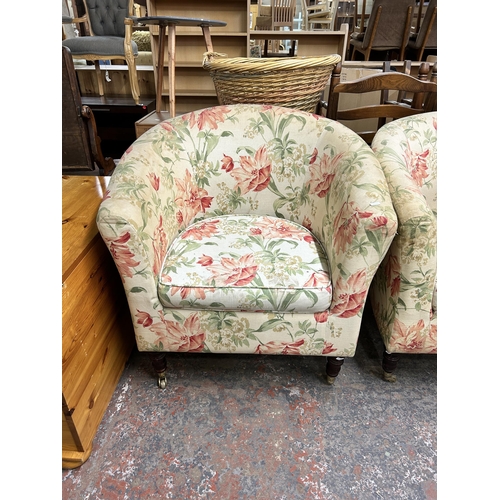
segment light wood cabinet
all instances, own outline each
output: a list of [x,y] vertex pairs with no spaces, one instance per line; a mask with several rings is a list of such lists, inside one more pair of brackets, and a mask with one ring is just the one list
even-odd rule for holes
[[98,231],[95,220],[98,208],[106,191],[106,178],[95,176],[75,176],[62,177],[62,340],[62,468],[76,468],[87,460],[91,452],[93,439],[135,342],[132,323],[122,284],[114,262]]

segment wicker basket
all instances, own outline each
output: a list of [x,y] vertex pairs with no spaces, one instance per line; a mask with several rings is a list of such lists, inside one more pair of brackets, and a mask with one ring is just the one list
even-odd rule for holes
[[212,53],[206,53],[203,68],[209,71],[214,83],[218,98],[220,104],[227,104],[250,103],[275,105],[298,109],[310,112],[315,112],[332,72],[336,65],[342,58],[336,54],[324,56],[312,57],[254,58],[224,58]]

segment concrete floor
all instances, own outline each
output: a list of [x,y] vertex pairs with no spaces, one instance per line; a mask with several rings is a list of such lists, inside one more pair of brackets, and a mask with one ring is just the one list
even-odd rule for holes
[[270,500],[437,499],[437,355],[403,355],[396,370],[397,382],[393,384],[382,380],[380,366],[383,347],[371,315],[366,312],[355,357],[346,360],[334,387],[323,382],[325,359],[320,357],[180,354],[169,355],[168,384],[165,390],[158,390],[148,356],[134,351],[120,380],[94,441],[94,449],[88,461],[79,468],[62,472],[62,500],[209,499],[232,500]]

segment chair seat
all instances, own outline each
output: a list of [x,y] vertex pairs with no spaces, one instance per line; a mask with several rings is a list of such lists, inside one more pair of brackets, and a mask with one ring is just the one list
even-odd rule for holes
[[332,288],[328,261],[322,246],[309,230],[298,224],[278,217],[251,215],[225,215],[220,217],[204,219],[189,226],[172,242],[167,253],[158,282],[158,296],[163,306],[169,308],[188,308],[236,311],[253,310],[280,312],[311,313],[325,311],[330,307],[332,299]]
[[[93,54],[102,56],[125,55],[124,46],[124,37],[104,36],[83,36],[64,40],[62,44],[70,49],[73,56],[79,56],[89,54]],[[132,40],[131,43],[134,56],[137,56],[138,52],[138,47],[136,42]]]

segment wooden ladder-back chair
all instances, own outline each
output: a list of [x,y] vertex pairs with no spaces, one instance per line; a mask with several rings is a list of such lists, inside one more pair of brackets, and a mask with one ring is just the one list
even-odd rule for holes
[[75,23],[87,22],[90,29],[91,36],[81,36],[74,38],[68,38],[62,41],[63,46],[69,47],[73,58],[93,61],[96,71],[100,96],[104,96],[104,85],[100,67],[100,60],[124,60],[127,64],[129,75],[131,93],[136,104],[139,105],[140,94],[135,61],[138,54],[138,46],[132,39],[132,32],[133,20],[132,20],[134,0],[83,0],[86,13],[82,18],[76,18],[71,21]]
[[88,173],[96,170],[96,165],[99,169],[100,174],[110,175],[115,167],[113,159],[104,157],[100,145],[100,139],[97,134],[97,128],[92,111],[88,106],[82,105],[81,97],[76,74],[69,49],[63,46],[62,51],[62,174]]
[[[262,4],[262,0],[259,0],[258,5],[258,13],[255,24],[255,30],[280,30],[287,28],[291,31],[293,31],[293,25],[296,6],[296,0],[270,0],[269,5]],[[264,45],[264,56],[267,57],[268,49],[268,40],[265,40]],[[274,40],[273,47],[273,52],[278,52],[277,47],[280,43]],[[295,47],[295,42],[293,42],[290,54],[292,56],[294,55]]]
[[392,51],[398,51],[398,60],[403,60],[406,47],[409,39],[414,6],[414,0],[375,0],[373,4],[371,12],[366,29],[361,25],[361,32],[356,32],[351,35],[350,45],[351,47],[351,59],[355,60],[357,51],[364,56],[364,60],[369,60],[372,51],[382,51],[386,52],[386,59],[391,59],[390,55]]
[[[412,98],[408,98],[405,91],[400,90],[398,94],[397,100],[393,101],[389,100],[389,91],[384,91],[383,97],[386,104],[396,103],[411,106],[415,108],[425,107],[425,112],[437,111],[437,104],[436,93],[427,94],[425,103],[423,102],[424,94],[415,94]],[[417,79],[421,81],[430,81],[437,84],[437,61],[432,65],[428,62],[424,62],[420,64]],[[405,60],[403,71],[406,74],[410,75],[411,69],[411,60]],[[388,60],[383,63],[383,71],[388,72],[393,71],[391,68],[391,64]],[[414,98],[416,102],[412,102]]]
[[302,8],[302,13],[304,20],[304,30],[334,30],[334,26],[338,8],[339,0],[326,0],[310,6],[306,5],[306,0],[301,0]]
[[[383,126],[390,119],[396,119],[421,113],[431,111],[436,102],[435,97],[437,93],[437,82],[420,80],[410,75],[395,71],[383,72],[347,82],[340,82],[341,64],[338,64],[333,71],[327,104],[323,103],[323,107],[326,107],[326,116],[331,119],[343,122],[348,127],[350,121],[378,118],[378,125],[375,130],[355,131],[370,145],[377,130]],[[375,91],[380,91],[380,103],[341,110],[339,108],[339,99],[341,94],[360,94]],[[410,104],[399,102],[387,101],[387,91],[392,91],[412,92],[413,96]],[[434,99],[427,96],[434,94]],[[428,66],[430,63],[421,63]],[[421,72],[425,71],[425,65]]]

